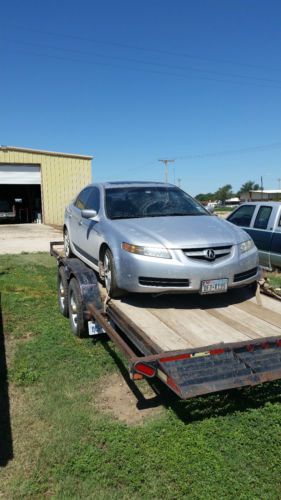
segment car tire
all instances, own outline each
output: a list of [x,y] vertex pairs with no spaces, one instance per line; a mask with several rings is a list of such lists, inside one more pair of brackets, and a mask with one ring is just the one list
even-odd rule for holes
[[61,313],[64,317],[68,317],[69,316],[68,295],[68,281],[66,277],[64,267],[62,266],[58,268],[57,282],[58,296],[58,301],[59,309]]
[[71,329],[74,335],[80,338],[84,338],[88,336],[88,327],[87,322],[84,317],[83,304],[80,288],[75,278],[71,278],[68,289],[69,318],[70,324]]
[[108,294],[112,298],[119,298],[125,295],[125,291],[119,288],[116,283],[116,273],[115,269],[114,260],[112,253],[108,248],[104,255],[103,263],[104,273],[104,284]]
[[71,249],[70,239],[68,230],[65,227],[64,232],[64,247],[65,255],[67,258],[71,258],[74,255]]

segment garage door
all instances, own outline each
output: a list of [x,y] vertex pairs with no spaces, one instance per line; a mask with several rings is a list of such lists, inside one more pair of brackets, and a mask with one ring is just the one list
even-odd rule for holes
[[40,166],[28,165],[0,165],[0,184],[30,184],[41,184],[41,177]]

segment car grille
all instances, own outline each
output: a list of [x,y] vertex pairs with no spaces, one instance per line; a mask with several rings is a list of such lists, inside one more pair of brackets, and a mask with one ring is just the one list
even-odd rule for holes
[[258,268],[256,267],[247,271],[240,273],[234,275],[234,277],[233,282],[237,282],[241,281],[246,280],[256,275]]
[[[183,249],[184,255],[190,259],[199,260],[203,260],[207,262],[212,262],[230,255],[232,247],[230,244],[226,246],[213,247],[197,248],[187,249]],[[213,258],[209,258],[208,254],[211,249],[214,253]]]
[[189,283],[190,283],[189,279],[174,279],[166,278],[144,277],[139,277],[139,284],[144,286],[155,287],[160,287],[164,288],[167,287],[189,287]]

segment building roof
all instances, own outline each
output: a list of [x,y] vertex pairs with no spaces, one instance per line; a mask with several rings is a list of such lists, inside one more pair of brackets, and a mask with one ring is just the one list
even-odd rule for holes
[[261,193],[269,194],[276,193],[281,194],[281,189],[273,189],[271,190],[265,189],[261,190],[250,190],[249,193],[256,193],[263,194]]
[[94,156],[89,156],[74,154],[69,153],[55,152],[43,150],[39,150],[28,148],[19,147],[13,146],[6,146],[2,145],[1,147],[0,145],[0,151],[7,152],[20,152],[34,154],[38,154],[52,156],[57,156],[73,158],[88,160],[92,160]]

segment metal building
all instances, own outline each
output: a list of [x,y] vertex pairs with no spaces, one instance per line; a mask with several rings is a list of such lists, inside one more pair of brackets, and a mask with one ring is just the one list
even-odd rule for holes
[[19,223],[32,222],[41,222],[59,226],[63,224],[64,211],[65,207],[83,187],[91,182],[91,162],[94,157],[29,149],[17,147],[0,146],[0,212],[8,208],[13,215],[14,221]]

